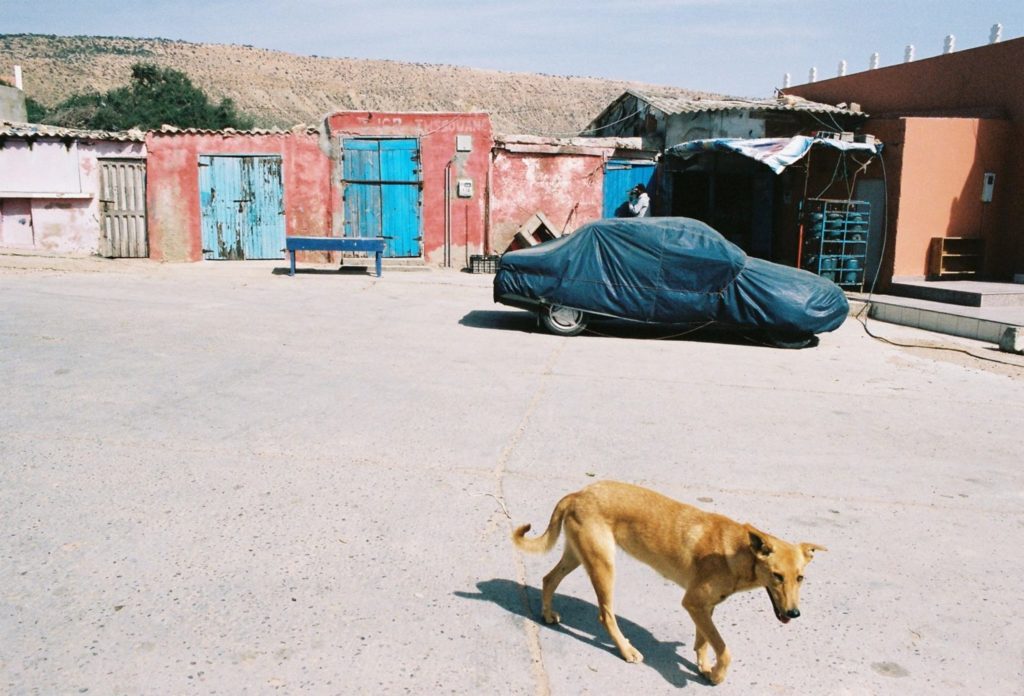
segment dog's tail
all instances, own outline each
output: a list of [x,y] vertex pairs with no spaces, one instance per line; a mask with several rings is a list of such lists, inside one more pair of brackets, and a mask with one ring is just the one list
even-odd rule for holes
[[564,516],[575,494],[569,494],[561,499],[556,505],[553,511],[547,528],[543,534],[531,539],[524,538],[531,528],[530,524],[522,525],[515,529],[512,535],[512,540],[516,547],[525,552],[532,553],[545,553],[551,550],[560,536]]

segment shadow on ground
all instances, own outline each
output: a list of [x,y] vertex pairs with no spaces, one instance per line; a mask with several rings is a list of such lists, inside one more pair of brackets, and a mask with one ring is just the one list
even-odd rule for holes
[[[326,268],[305,268],[297,267],[294,275],[333,275],[331,276],[345,275],[349,276],[354,275],[362,276],[369,275],[376,278],[375,269],[358,266],[352,266],[350,267]],[[290,269],[287,267],[275,267],[272,271],[272,275],[290,275]]]
[[[741,330],[718,326],[684,325],[655,325],[611,319],[590,321],[587,330],[572,340],[580,340],[589,337],[603,337],[627,339],[671,340],[775,348],[766,335],[754,330]],[[469,312],[458,322],[462,325],[473,328],[527,332],[546,333],[538,324],[534,313],[522,310],[474,310]],[[812,346],[819,342],[816,336],[812,342]]]
[[473,328],[492,329],[526,332],[539,332],[535,315],[529,312],[513,310],[474,310],[469,312],[458,322],[461,325]]
[[[504,579],[493,579],[477,583],[478,593],[456,591],[454,595],[466,599],[489,601],[512,613],[534,622],[543,628],[570,636],[590,647],[609,652],[609,659],[622,659],[598,619],[598,607],[591,602],[556,593],[553,602],[555,610],[561,615],[561,624],[547,625],[540,616],[541,592],[537,589]],[[644,656],[644,664],[658,672],[667,682],[676,687],[686,686],[690,681],[704,685],[708,683],[697,671],[696,664],[678,655],[678,649],[687,643],[659,641],[643,627],[617,615],[618,624],[624,635]]]

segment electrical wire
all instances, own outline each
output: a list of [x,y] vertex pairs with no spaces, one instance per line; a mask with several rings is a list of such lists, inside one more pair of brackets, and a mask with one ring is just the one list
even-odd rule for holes
[[[1017,368],[1024,370],[1024,364],[996,359],[977,354],[967,349],[950,346],[944,346],[915,343],[905,343],[874,334],[867,326],[867,315],[862,308],[854,318],[862,325],[867,335],[874,339],[890,345],[907,348],[916,348],[960,353],[980,360]],[[864,314],[863,319],[860,314]]]
[[885,249],[888,239],[888,187],[887,174],[884,155],[879,155],[879,161],[881,166],[883,178],[883,188],[885,192],[883,208],[883,236],[880,254],[868,295],[862,308],[854,315],[854,319],[860,323],[868,336],[876,340],[898,347],[936,350],[960,353],[984,361],[1024,369],[1024,364],[1000,360],[977,354],[966,349],[949,346],[941,346],[913,343],[904,343],[874,334],[869,328],[867,322],[870,315],[871,300],[874,295],[885,253]]
[[839,168],[843,158],[841,155],[837,162],[830,181],[815,198],[819,199],[832,187],[836,180],[838,175]]

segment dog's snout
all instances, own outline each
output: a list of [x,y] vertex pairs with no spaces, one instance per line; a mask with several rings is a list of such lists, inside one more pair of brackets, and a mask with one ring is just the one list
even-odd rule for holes
[[786,616],[791,619],[800,617],[800,611],[795,608],[787,611]]

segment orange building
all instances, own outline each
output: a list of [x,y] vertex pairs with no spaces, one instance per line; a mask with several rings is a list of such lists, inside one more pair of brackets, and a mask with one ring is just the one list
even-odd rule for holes
[[[785,92],[819,102],[857,104],[871,116],[862,129],[885,143],[883,154],[887,209],[888,239],[882,259],[879,288],[884,290],[893,278],[950,278],[1004,281],[1024,273],[1024,71],[1024,38],[788,88]],[[943,249],[964,255],[942,254]]]

